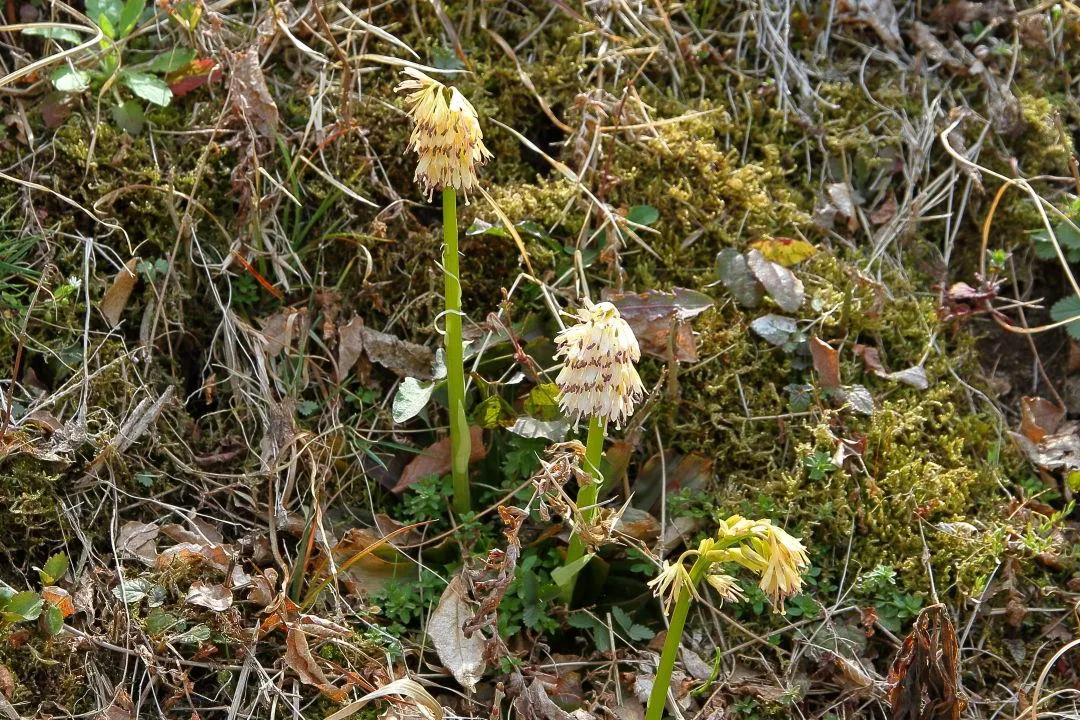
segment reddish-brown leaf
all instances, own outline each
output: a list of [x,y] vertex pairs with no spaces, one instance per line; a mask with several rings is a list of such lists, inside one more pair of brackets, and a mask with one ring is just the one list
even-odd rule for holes
[[889,687],[888,694],[892,720],[958,720],[966,703],[960,698],[958,681],[959,667],[957,638],[946,607],[939,603],[921,611],[910,634],[906,638],[890,669],[888,679]]
[[[613,303],[633,330],[643,353],[666,360],[674,352],[674,358],[681,362],[692,362],[698,359],[696,343],[693,332],[687,321],[703,312],[714,304],[711,298],[699,292],[676,287],[670,292],[650,290],[639,293],[617,293],[606,290],[602,293],[602,299]],[[672,339],[672,330],[676,333]]]
[[1025,437],[1035,443],[1039,443],[1049,434],[1053,434],[1061,425],[1065,418],[1065,410],[1052,401],[1037,397],[1023,397],[1021,401],[1021,410],[1022,414],[1021,431]]
[[818,375],[820,386],[826,390],[834,390],[839,388],[841,384],[838,356],[838,351],[827,343],[815,336],[811,340],[809,344],[814,368]]
[[[399,479],[392,489],[393,493],[400,493],[416,482],[426,477],[433,475],[439,476],[449,473],[451,469],[451,439],[447,437],[432,445],[412,459],[404,469]],[[475,425],[470,427],[471,442],[470,463],[483,459],[486,455],[487,449],[483,443],[483,429]]]

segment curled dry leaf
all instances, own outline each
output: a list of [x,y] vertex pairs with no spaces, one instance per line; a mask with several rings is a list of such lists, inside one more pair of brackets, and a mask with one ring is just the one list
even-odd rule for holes
[[348,323],[338,328],[338,372],[340,377],[344,377],[364,353],[370,360],[390,370],[401,377],[409,377],[424,381],[434,380],[435,375],[434,370],[435,356],[432,350],[425,346],[403,340],[393,335],[377,331],[366,326],[360,317],[355,317]]
[[216,612],[221,612],[232,606],[233,601],[232,590],[220,584],[212,584],[201,581],[195,581],[190,587],[185,600],[187,604],[203,607]]
[[1052,401],[1039,397],[1024,396],[1021,400],[1021,431],[1025,437],[1035,443],[1039,443],[1048,435],[1055,433],[1060,427],[1066,416],[1066,410]]
[[274,357],[283,350],[290,349],[296,340],[306,335],[309,327],[307,308],[301,309],[286,308],[268,317],[261,322],[261,334],[266,343],[266,352],[270,357]]
[[112,283],[100,301],[99,309],[111,327],[116,326],[120,321],[124,310],[137,280],[135,269],[139,258],[132,258],[126,264],[115,276]]
[[799,309],[803,303],[805,294],[802,282],[788,269],[779,264],[769,261],[758,249],[753,249],[746,253],[746,261],[749,268],[766,292],[777,304],[780,308],[788,312],[793,312]]
[[[675,359],[681,362],[693,362],[698,359],[697,348],[694,334],[687,321],[702,313],[713,305],[713,299],[697,291],[676,287],[670,292],[650,290],[639,293],[615,293],[605,288],[602,299],[613,303],[634,332],[643,353],[662,359],[670,357],[672,345]],[[673,340],[671,336],[674,327],[676,333]]]
[[[443,475],[449,473],[451,469],[451,439],[447,437],[432,445],[413,458],[404,469],[399,479],[392,489],[393,493],[400,493],[421,479],[434,475]],[[473,463],[486,457],[487,449],[483,442],[483,433],[482,428],[470,425],[471,447],[469,462]]]
[[116,540],[117,551],[122,555],[130,556],[138,559],[144,563],[151,566],[155,565],[158,555],[155,541],[159,531],[158,525],[129,521],[120,527]]
[[888,680],[889,685],[888,698],[892,710],[891,717],[895,720],[958,720],[966,704],[959,695],[959,663],[957,638],[946,606],[939,604],[925,608],[921,611],[910,634],[906,637],[889,671]]
[[260,138],[273,139],[278,123],[279,113],[275,102],[269,91],[261,66],[260,56],[256,47],[251,47],[235,58],[230,69],[229,95],[233,100],[234,108],[245,123],[251,127]]
[[480,633],[472,633],[471,637],[466,637],[464,627],[474,614],[467,600],[464,583],[460,575],[453,578],[444,591],[436,608],[429,619],[426,630],[443,665],[447,667],[462,687],[471,692],[475,690],[476,684],[482,677],[486,667],[484,656],[487,642]]

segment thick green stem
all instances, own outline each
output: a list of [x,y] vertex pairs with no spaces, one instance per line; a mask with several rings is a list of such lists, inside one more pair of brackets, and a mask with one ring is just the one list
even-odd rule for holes
[[[670,619],[666,637],[658,667],[648,702],[645,720],[661,720],[664,711],[674,665],[681,641],[692,598],[691,587],[682,587]],[[690,570],[691,582],[695,585],[699,582],[706,569],[711,563],[699,557]]]
[[448,187],[443,190],[443,214],[444,248],[443,257],[445,308],[445,350],[451,445],[451,467],[453,483],[453,509],[459,515],[468,512],[471,508],[468,467],[471,450],[471,440],[465,408],[465,382],[464,377],[461,308],[461,290],[459,271],[458,233],[455,189]]
[[[579,489],[576,501],[584,521],[589,524],[595,515],[599,490],[603,482],[603,478],[599,468],[603,450],[606,422],[594,416],[590,418],[585,457],[585,469],[592,475],[593,481],[582,485]],[[584,543],[576,534],[571,537],[565,564],[568,565],[583,557],[585,549]],[[576,574],[562,590],[562,600],[569,605],[572,599],[577,577]]]

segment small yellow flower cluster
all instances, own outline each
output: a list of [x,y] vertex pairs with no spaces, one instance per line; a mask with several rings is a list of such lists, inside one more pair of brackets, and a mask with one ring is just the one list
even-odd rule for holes
[[[803,584],[803,575],[809,567],[809,559],[802,542],[767,520],[752,520],[738,516],[733,516],[722,524],[715,538],[703,540],[697,549],[685,552],[674,565],[665,561],[659,576],[649,583],[655,595],[664,599],[664,609],[668,612],[683,588],[688,588],[694,598],[700,599],[693,580],[697,570],[701,571],[706,582],[716,590],[724,600],[737,601],[745,597],[734,578],[725,574],[712,572],[712,565],[720,563],[735,563],[760,576],[759,587],[770,599],[773,605],[783,612],[785,599],[800,592]],[[694,559],[694,569],[687,571],[685,562]]]
[[555,381],[560,391],[558,400],[565,414],[577,420],[583,416],[596,417],[605,423],[614,421],[618,428],[633,413],[634,404],[643,397],[644,389],[634,363],[640,359],[640,349],[634,333],[627,322],[622,319],[616,307],[609,302],[594,304],[585,298],[584,307],[577,311],[578,323],[560,332],[555,340],[558,347],[556,357],[564,357],[563,366]]
[[410,138],[410,148],[418,154],[418,162],[414,179],[423,185],[430,199],[433,190],[451,187],[467,193],[479,184],[475,167],[493,156],[483,143],[483,137],[474,108],[456,88],[446,86],[416,69],[406,68],[403,73],[409,77],[396,87],[396,92],[407,92],[405,101],[415,125]]

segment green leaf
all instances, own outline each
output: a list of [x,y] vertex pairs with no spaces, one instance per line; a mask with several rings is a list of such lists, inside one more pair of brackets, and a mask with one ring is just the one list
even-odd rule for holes
[[595,619],[586,612],[576,612],[569,615],[568,622],[570,626],[579,629],[594,629],[597,624]]
[[45,609],[43,617],[43,628],[46,634],[50,636],[55,636],[61,631],[64,621],[63,613],[59,607],[50,604]]
[[1080,248],[1080,233],[1066,222],[1063,221],[1055,227],[1055,235],[1058,241],[1064,248],[1075,249]]
[[74,45],[78,45],[82,40],[78,32],[69,28],[51,27],[34,27],[21,30],[22,34],[30,36],[36,36],[65,41]]
[[566,587],[587,564],[594,557],[594,553],[589,553],[567,565],[561,566],[552,570],[551,577],[560,588]]
[[43,585],[53,585],[65,575],[69,567],[68,557],[62,552],[53,555],[49,558],[39,573]]
[[198,644],[207,640],[211,637],[211,630],[206,624],[199,624],[173,638],[173,642],[182,643]]
[[614,606],[611,611],[612,616],[617,623],[623,630],[627,630],[634,625],[632,619],[628,613],[620,607]]
[[24,591],[16,594],[9,599],[4,607],[5,615],[15,620],[34,620],[41,614],[44,602],[38,593],[31,591]]
[[196,52],[189,48],[174,48],[155,57],[148,67],[151,72],[162,74],[170,73],[180,69],[191,63],[196,58]]
[[[111,40],[117,38],[116,27],[115,29],[114,21],[105,14],[98,15],[98,24],[105,36]],[[102,44],[103,48],[109,47],[103,42]]]
[[474,409],[473,414],[474,422],[482,427],[486,429],[494,429],[502,426],[503,410],[502,402],[498,395],[491,395],[484,400]]
[[1072,322],[1065,326],[1070,337],[1080,340],[1080,297],[1074,295],[1060,299],[1051,307],[1050,312],[1051,318],[1056,322],[1060,322],[1071,319],[1076,318],[1077,321]]
[[154,584],[149,580],[142,578],[124,580],[116,587],[112,591],[114,596],[126,604],[132,604],[137,603],[148,596],[152,590]]
[[60,92],[73,93],[83,92],[90,87],[90,74],[85,71],[73,68],[70,66],[66,65],[57,69],[50,75],[50,79],[54,87]]
[[130,34],[138,22],[145,6],[145,0],[127,0],[124,4],[117,23],[119,32],[119,37],[125,37]]
[[122,73],[121,80],[137,96],[159,106],[168,106],[172,98],[172,93],[165,81],[157,76],[148,73],[132,71]]
[[650,205],[636,205],[629,209],[626,217],[630,221],[639,225],[650,226],[656,222],[659,218],[659,211],[654,207]]
[[435,383],[423,382],[411,377],[406,377],[399,385],[394,397],[392,405],[392,414],[394,422],[400,424],[418,415],[428,403],[435,388]]
[[627,630],[627,634],[632,641],[641,641],[650,640],[655,636],[655,632],[651,629],[643,625],[638,624],[634,624]]
[[184,625],[177,617],[158,608],[156,608],[147,615],[145,622],[145,628],[150,634],[155,635],[160,634],[170,629],[184,630]]
[[[134,136],[141,134],[145,126],[145,118],[143,109],[139,103],[133,100],[129,100],[119,105],[113,107],[111,111],[114,122],[129,135]],[[145,260],[145,264],[150,265]]]

